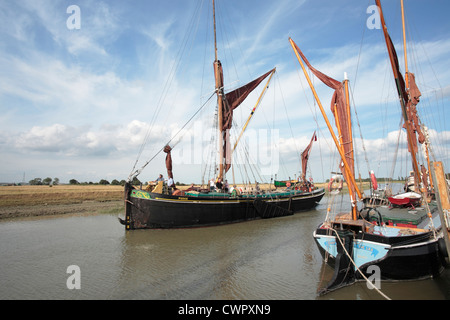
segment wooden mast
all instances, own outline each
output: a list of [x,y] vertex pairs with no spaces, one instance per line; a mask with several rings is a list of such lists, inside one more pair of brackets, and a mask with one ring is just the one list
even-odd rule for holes
[[405,68],[405,83],[408,90],[409,88],[408,69],[407,57],[406,42],[405,20],[404,9],[404,5],[403,0],[401,0],[402,21],[403,37],[404,52]]
[[214,37],[214,41],[215,59],[214,63],[215,77],[215,88],[217,96],[218,112],[218,127],[219,135],[218,139],[219,153],[219,167],[218,178],[223,179],[224,165],[224,149],[223,140],[224,142],[223,133],[223,85],[221,82],[221,72],[220,63],[218,59],[217,46],[216,26],[215,9],[215,2],[216,1],[212,0],[213,8]]
[[[349,88],[348,84],[349,80],[347,78],[347,73],[345,73],[344,80],[344,86],[346,98],[346,105],[348,120],[347,118],[349,137],[350,141],[345,142],[343,142],[351,145],[351,150],[349,154],[350,159],[354,159],[353,139],[351,123],[350,101],[349,94]],[[355,199],[355,193],[354,189],[356,188],[356,182],[354,186],[349,185],[349,192],[351,197],[352,205],[353,203],[353,199]],[[358,219],[357,218],[357,208],[356,206],[352,206],[352,215],[354,220]],[[349,174],[353,176],[354,176],[355,172],[354,171]],[[350,182],[349,178],[347,181]]]
[[[304,66],[302,60],[297,51],[294,42],[290,37],[289,40],[299,62],[302,68],[306,78],[320,109],[334,142],[341,157],[345,168],[345,172],[351,173],[351,171],[347,161],[346,162],[345,154],[339,143],[338,139],[337,139],[332,127],[324,110],[316,91]],[[361,200],[363,197],[357,185],[353,174],[349,174],[350,182],[355,188],[356,193]],[[356,199],[353,200],[356,201]]]
[[[400,80],[398,77],[399,71],[395,62],[395,59],[392,52],[386,25],[382,11],[380,0],[375,0],[378,7],[381,21],[383,29],[383,32],[392,68],[399,98],[401,106],[406,129],[407,135],[407,139],[409,147],[411,151],[412,159],[412,164],[415,175],[415,185],[418,186],[421,181],[416,156],[414,149],[410,132],[411,123],[408,117],[406,106],[402,96],[402,91],[400,85]],[[406,47],[405,49],[405,56],[406,54]]]

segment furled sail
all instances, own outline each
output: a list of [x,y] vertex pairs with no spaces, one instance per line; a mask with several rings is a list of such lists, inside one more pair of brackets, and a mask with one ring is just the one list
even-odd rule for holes
[[167,172],[168,174],[168,178],[172,178],[173,180],[172,163],[171,152],[172,148],[168,145],[166,145],[163,150],[166,154],[167,153],[165,161],[166,165]]
[[[416,132],[419,136],[419,142],[422,144],[425,140],[419,124],[416,107],[420,100],[419,99],[421,94],[415,82],[415,77],[413,73],[408,73],[409,90],[407,89],[404,78],[400,72],[399,64],[397,54],[394,46],[389,35],[388,38],[388,50],[389,50],[394,62],[394,70],[393,70],[396,81],[397,88],[400,99],[402,99],[401,103],[405,106],[406,110],[405,110],[407,118],[410,124],[410,130],[409,134],[411,137],[412,151],[408,143],[408,151],[418,153],[417,144],[417,139]],[[402,126],[406,129],[406,125]]]
[[314,133],[309,144],[302,153],[301,155],[302,165],[302,180],[305,181],[306,181],[306,173],[309,156],[313,142],[318,140],[317,139],[316,132],[314,132]]
[[408,73],[409,90],[407,89],[408,96],[408,100],[406,106],[407,111],[408,115],[408,118],[411,122],[410,130],[413,137],[414,152],[418,152],[416,140],[416,134],[417,132],[419,144],[423,144],[425,141],[425,137],[421,130],[417,113],[416,105],[419,103],[420,99],[421,93],[418,88],[415,81],[415,77],[413,73]]
[[[412,164],[415,176],[415,185],[418,186],[421,181],[420,174],[416,158],[417,148],[417,132],[419,135],[419,142],[423,143],[425,140],[420,128],[416,110],[416,105],[419,101],[420,93],[415,83],[415,79],[414,75],[408,72],[406,76],[408,80],[406,85],[404,78],[400,72],[397,54],[391,39],[388,33],[387,28],[382,11],[380,0],[376,0],[376,4],[379,10],[381,22],[383,26],[383,32],[386,44],[397,89],[404,119],[404,126],[407,132],[408,149],[411,155]],[[404,50],[406,50],[406,41]],[[405,63],[406,61],[406,54],[405,56]]]

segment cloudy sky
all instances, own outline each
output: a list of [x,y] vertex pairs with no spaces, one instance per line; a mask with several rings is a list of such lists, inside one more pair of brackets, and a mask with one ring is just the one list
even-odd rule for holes
[[[158,152],[169,140],[173,150],[175,180],[187,183],[210,179],[211,171],[206,165],[214,155],[207,146],[211,139],[215,103],[213,71],[212,15],[210,1],[190,0],[155,1],[151,0],[91,0],[5,0],[0,2],[0,157],[0,182],[19,182],[35,178],[58,177],[62,183],[72,180],[97,182],[101,179],[127,179],[133,168],[137,169],[154,157],[138,178],[143,181],[152,180],[161,172],[165,175],[164,154]],[[276,67],[277,72],[239,147],[251,156],[235,156],[237,181],[246,178],[269,181],[272,173],[281,178],[297,175],[300,169],[298,156],[316,130],[319,138],[311,153],[310,172],[317,182],[325,180],[336,167],[336,152],[288,41],[291,36],[316,68],[340,81],[347,71],[355,107],[354,128],[361,176],[366,177],[369,169],[375,170],[378,176],[389,176],[395,152],[399,144],[394,176],[405,176],[411,163],[406,158],[403,133],[398,140],[400,111],[381,29],[377,29],[371,8],[375,1],[337,0],[216,0],[219,58],[224,66],[225,90],[231,90]],[[434,154],[450,172],[450,130],[448,105],[450,93],[450,3],[446,0],[405,0],[407,18],[408,64],[422,92],[418,115],[428,127]],[[382,1],[387,24],[398,53],[402,72],[404,68],[400,2]],[[262,88],[258,88],[235,113],[235,138],[252,109]],[[314,79],[322,103],[328,112],[332,92]],[[253,163],[261,172],[243,168],[245,161]]]

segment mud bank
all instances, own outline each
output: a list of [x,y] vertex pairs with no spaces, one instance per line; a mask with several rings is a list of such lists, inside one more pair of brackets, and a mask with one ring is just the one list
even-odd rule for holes
[[101,201],[94,201],[91,200],[78,203],[66,204],[47,204],[29,206],[29,205],[22,206],[0,207],[0,219],[9,219],[27,217],[47,216],[71,214],[89,214],[112,213],[121,213],[124,209],[124,204],[123,200]]

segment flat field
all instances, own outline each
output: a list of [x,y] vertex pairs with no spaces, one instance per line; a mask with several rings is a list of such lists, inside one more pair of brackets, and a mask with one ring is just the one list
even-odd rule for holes
[[124,206],[123,198],[124,192],[122,186],[102,185],[77,185],[35,186],[0,186],[0,219],[5,218],[10,218],[34,216],[51,215],[74,213],[74,214],[120,212]]

